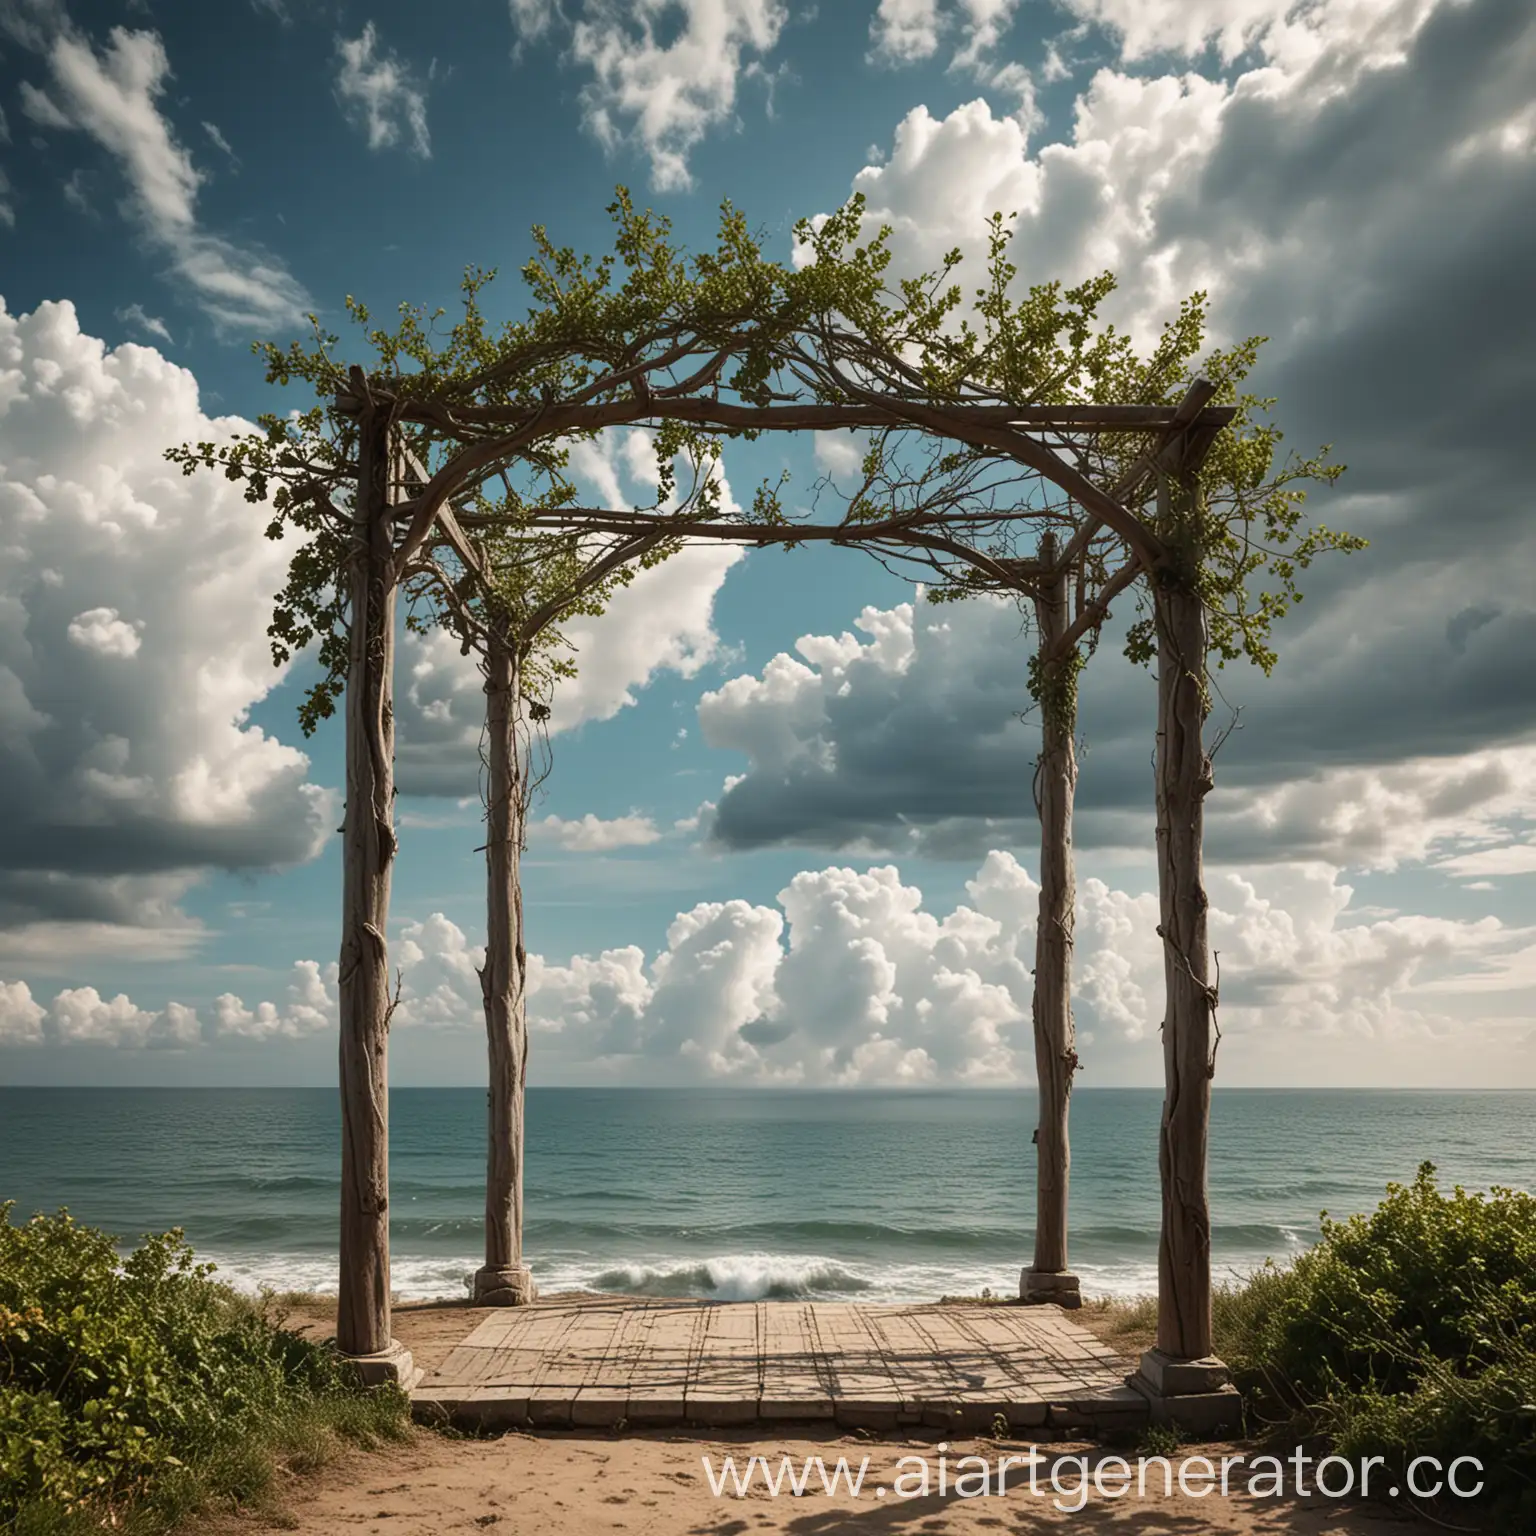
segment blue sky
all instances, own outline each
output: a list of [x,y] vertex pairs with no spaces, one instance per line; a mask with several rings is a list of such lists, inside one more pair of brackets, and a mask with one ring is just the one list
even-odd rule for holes
[[[729,196],[787,260],[791,225],[863,190],[908,271],[959,244],[975,262],[990,211],[1020,212],[1012,256],[1026,281],[1117,271],[1116,321],[1146,335],[1194,288],[1209,289],[1218,336],[1270,335],[1259,380],[1298,448],[1330,440],[1352,469],[1316,514],[1371,537],[1371,551],[1311,572],[1274,676],[1222,674],[1243,726],[1221,753],[1209,837],[1228,1082],[1536,1085],[1536,824],[1530,492],[1518,449],[1536,353],[1525,289],[1536,243],[1530,80],[1536,23],[1511,0],[1328,0],[1302,10],[1281,0],[883,0],[812,7],[783,0],[480,0],[451,9],[266,0],[207,7],[0,0],[0,790],[0,1082],[328,1082],[333,1069],[340,733],[302,739],[294,718],[307,667],[270,671],[262,635],[284,558],[231,487],[166,474],[164,446],[274,405],[248,344],[298,334],[306,310],[343,331],[342,298],[451,305],[466,264],[499,266],[492,309],[516,312],[530,224],[600,252],[616,181],[701,245]],[[852,553],[689,553],[643,579],[579,636],[581,678],[556,704],[555,762],[526,860],[534,1082],[1005,1082],[1027,1078],[1034,852],[1020,619],[1004,606],[924,607],[907,584]],[[393,1049],[396,1082],[474,1082],[483,1070],[473,971],[482,897],[474,759],[477,683],[466,662],[410,641],[401,650],[402,841],[391,938],[408,987]],[[1156,1082],[1160,984],[1150,865],[1150,683],[1105,642],[1084,686],[1077,1016],[1091,1083]],[[765,473],[847,470],[852,443],[734,447],[725,470],[738,495]],[[618,437],[580,463],[594,493],[635,487]]]

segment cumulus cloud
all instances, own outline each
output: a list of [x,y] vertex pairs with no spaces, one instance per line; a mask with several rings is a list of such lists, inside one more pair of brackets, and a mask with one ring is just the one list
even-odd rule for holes
[[284,1004],[263,1001],[250,1010],[236,994],[226,993],[215,999],[213,1029],[217,1035],[266,1040],[275,1038],[296,1039],[337,1027],[336,986],[339,968],[334,962],[323,968],[313,960],[296,961]]
[[194,1044],[200,1037],[200,1024],[194,1011],[174,1002],[158,1013],[140,1009],[121,993],[110,1000],[103,999],[93,987],[61,991],[48,1011],[48,1021],[60,1042],[67,1044],[93,1044],[124,1048],[168,1047],[175,1048]]
[[69,624],[66,632],[69,639],[83,648],[101,655],[128,658],[136,654],[141,644],[142,621],[128,622],[123,620],[114,608],[100,607],[77,615]]
[[248,1009],[239,996],[226,992],[215,999],[207,1025],[194,1009],[174,1000],[157,1010],[141,1008],[122,992],[108,1000],[93,987],[65,988],[46,1007],[35,1001],[26,982],[0,983],[0,1045],[99,1047],[127,1050],[150,1049],[190,1049],[220,1038],[239,1037],[256,1041],[300,1038],[337,1026],[336,964],[323,969],[314,960],[295,963],[284,1003],[262,1002]]
[[103,51],[72,26],[59,9],[18,35],[45,55],[51,76],[47,90],[25,81],[20,89],[23,109],[38,129],[84,131],[119,162],[130,188],[128,207],[149,239],[168,252],[194,300],[218,325],[243,329],[270,329],[300,320],[311,305],[302,287],[275,257],[208,231],[198,221],[196,201],[203,178],[159,106],[172,70],[159,34],[114,27]]
[[0,982],[0,1044],[41,1044],[44,1038],[42,1025],[47,1011],[35,1002],[26,983],[19,982]]
[[[782,0],[647,0],[637,7],[614,0],[584,0],[572,22],[568,45],[570,57],[592,73],[582,95],[586,126],[606,148],[615,149],[632,139],[650,159],[652,185],[659,191],[687,190],[693,184],[687,158],[710,131],[734,122],[740,80],[764,74],[762,61],[774,48],[789,14]],[[521,39],[532,41],[544,37],[561,16],[560,7],[537,0],[511,0],[511,17]]]
[[405,138],[412,152],[423,158],[431,157],[425,93],[410,67],[392,51],[379,45],[373,22],[368,22],[357,39],[337,39],[339,66],[335,89],[346,115],[365,132],[370,150],[391,147]]
[[0,1044],[87,1046],[104,1046],[116,1049],[187,1048],[201,1039],[201,1026],[195,1011],[173,1001],[158,1012],[139,1008],[123,993],[106,1000],[92,987],[62,990],[47,1009],[34,1001],[26,983],[0,984]]
[[[557,962],[529,955],[528,998],[535,1075],[546,1080],[676,1083],[701,1081],[838,1086],[1029,1083],[1031,978],[1039,887],[1010,853],[991,851],[965,886],[965,899],[941,915],[894,866],[830,867],[796,874],[770,907],[738,899],[700,903],[675,917],[654,957],[633,944]],[[1402,1080],[1488,1082],[1488,1062],[1524,1081],[1536,1067],[1519,1000],[1536,977],[1536,929],[1511,927],[1494,918],[1452,919],[1362,908],[1335,867],[1299,861],[1254,872],[1214,871],[1210,879],[1212,944],[1221,962],[1222,1077],[1229,1081],[1381,1080],[1387,1058]],[[235,1037],[272,1041],[307,1036],[335,1027],[335,967],[295,964],[284,1002],[248,1006],[229,993],[216,999],[206,1023],[180,1003],[155,1012],[87,988],[63,991],[45,1008],[22,983],[0,983],[0,1044],[208,1047]],[[1086,878],[1078,894],[1074,1007],[1088,1080],[1156,1079],[1164,980],[1156,898]],[[437,912],[401,928],[393,955],[404,977],[395,1027],[479,1032],[483,1022],[479,971],[485,950]]]
[[[738,548],[706,545],[686,548],[662,564],[637,573],[629,586],[618,591],[600,617],[577,617],[559,626],[578,674],[557,684],[548,729],[553,736],[587,722],[609,719],[636,702],[638,693],[658,671],[694,678],[722,653],[713,620],[715,602],[728,571],[744,557]],[[485,702],[479,665],[446,632],[405,636],[397,665],[397,779],[402,793],[459,797],[475,793]],[[651,500],[656,480],[654,458],[646,435],[607,433],[599,443],[577,443],[572,449],[571,472],[599,503],[619,507]],[[722,509],[739,510],[722,475]]]
[[[702,814],[712,840],[731,849],[781,845],[969,859],[997,844],[1030,845],[1038,835],[1031,790],[1039,727],[1024,685],[1032,641],[1014,604],[994,598],[936,607],[920,601],[886,610],[866,607],[856,624],[865,636],[805,635],[754,675],[738,676],[701,697],[698,719],[707,744],[743,754],[748,764]],[[1222,692],[1252,705],[1218,756],[1217,789],[1207,802],[1208,856],[1232,862],[1316,859],[1344,868],[1387,870],[1436,858],[1449,873],[1498,873],[1499,853],[1536,815],[1536,747],[1520,742],[1462,751],[1440,728],[1420,729],[1411,715],[1393,725],[1352,718],[1369,683],[1350,664],[1327,666],[1327,627],[1267,680],[1221,677]],[[1082,755],[1075,830],[1078,846],[1144,852],[1151,847],[1153,684],[1149,674],[1124,662],[1109,639],[1084,675],[1080,690]],[[1471,681],[1456,667],[1436,673],[1433,656],[1418,659],[1412,684],[1448,708]],[[1215,726],[1226,724],[1225,704],[1218,703]]]
[[71,930],[114,952],[141,942],[163,953],[183,953],[193,929],[176,903],[203,870],[275,868],[311,857],[335,815],[324,793],[306,782],[308,758],[247,722],[247,711],[277,683],[265,635],[269,598],[283,580],[289,550],[264,538],[263,517],[234,486],[212,477],[187,478],[161,458],[165,446],[187,440],[221,440],[247,424],[203,414],[194,378],[150,348],[130,343],[111,349],[81,331],[72,305],[52,302],[19,317],[0,310],[0,792],[10,809],[0,833],[0,951],[13,958],[31,942],[40,962],[50,962]]

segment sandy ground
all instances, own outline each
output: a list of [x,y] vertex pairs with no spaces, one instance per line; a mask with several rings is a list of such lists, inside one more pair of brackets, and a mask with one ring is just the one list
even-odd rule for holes
[[[828,1433],[805,1438],[763,1438],[760,1429],[702,1437],[671,1430],[639,1435],[573,1431],[474,1439],[418,1430],[408,1444],[376,1453],[357,1453],[292,1487],[284,1527],[308,1536],[437,1536],[441,1533],[482,1532],[497,1536],[742,1536],[780,1532],[803,1536],[848,1532],[882,1536],[945,1532],[1123,1531],[1165,1536],[1245,1533],[1249,1536],[1381,1536],[1432,1529],[1375,1506],[1347,1507],[1326,1499],[1255,1499],[1243,1493],[1163,1497],[1160,1474],[1152,1477],[1146,1498],[1091,1496],[1079,1511],[1075,1492],[1060,1496],[1050,1485],[1050,1461],[1035,1472],[1039,1493],[1030,1493],[1028,1468],[1013,1467],[1005,1496],[894,1496],[896,1476],[916,1471],[903,1457],[926,1457],[935,1485],[941,1451],[937,1433],[887,1439]],[[776,1469],[781,1457],[821,1457],[831,1468],[841,1456],[854,1468],[869,1457],[862,1494],[852,1498],[844,1484],[830,1497],[815,1474],[805,1495],[770,1494],[755,1475],[746,1497],[712,1492],[702,1458],[719,1473],[723,1458],[760,1456]],[[429,1370],[486,1314],[482,1309],[437,1303],[397,1306],[394,1333]],[[1028,1452],[1023,1442],[945,1442],[951,1481],[963,1456],[983,1455],[995,1470],[999,1455]],[[324,1335],[332,1325],[326,1311],[305,1304],[292,1310],[287,1326]],[[1050,1457],[1112,1455],[1101,1446],[1054,1444],[1040,1447]],[[1202,1446],[1188,1450],[1216,1460],[1252,1447]],[[1068,1464],[1060,1480],[1071,1491],[1078,1473]]]

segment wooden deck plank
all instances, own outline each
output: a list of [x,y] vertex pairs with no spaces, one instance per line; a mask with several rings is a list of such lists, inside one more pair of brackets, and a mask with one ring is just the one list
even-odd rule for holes
[[617,1298],[599,1303],[541,1303],[489,1317],[470,1333],[412,1395],[423,1411],[492,1422],[615,1427],[684,1422],[718,1424],[837,1418],[839,1423],[979,1423],[1003,1412],[1015,1424],[1073,1422],[1123,1425],[1137,1419],[1145,1401],[1124,1386],[1130,1363],[1055,1308],[781,1302],[725,1303]]

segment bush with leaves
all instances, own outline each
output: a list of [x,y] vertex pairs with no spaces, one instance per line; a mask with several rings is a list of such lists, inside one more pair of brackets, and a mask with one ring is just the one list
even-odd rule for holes
[[65,1212],[13,1224],[10,1204],[0,1205],[0,1528],[37,1533],[99,1524],[103,1515],[152,1531],[212,1503],[248,1503],[266,1493],[276,1464],[299,1453],[311,1460],[335,1437],[366,1441],[403,1432],[408,1405],[398,1390],[362,1392],[334,1352],[279,1327],[265,1309],[212,1281],[213,1265],[198,1264],[179,1231],[150,1236],[124,1258],[109,1235],[74,1222]]
[[1380,1456],[1399,1473],[1415,1456],[1478,1458],[1491,1496],[1509,1501],[1526,1516],[1536,1515],[1536,1195],[1497,1187],[1486,1195],[1440,1191],[1432,1164],[1424,1163],[1411,1185],[1392,1185],[1375,1212],[1341,1221],[1324,1218],[1321,1241],[1286,1268],[1270,1267],[1217,1297],[1216,1335],[1256,1418],[1299,1432],[1325,1435],[1345,1457]]

